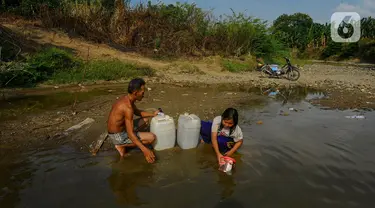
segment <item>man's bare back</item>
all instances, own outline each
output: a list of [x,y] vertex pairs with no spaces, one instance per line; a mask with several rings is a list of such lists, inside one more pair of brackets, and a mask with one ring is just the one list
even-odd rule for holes
[[108,130],[108,132],[113,133],[119,133],[125,131],[126,128],[125,123],[125,109],[128,108],[132,109],[132,111],[134,111],[132,105],[129,100],[128,96],[123,96],[112,105],[112,108],[110,112],[107,126]]

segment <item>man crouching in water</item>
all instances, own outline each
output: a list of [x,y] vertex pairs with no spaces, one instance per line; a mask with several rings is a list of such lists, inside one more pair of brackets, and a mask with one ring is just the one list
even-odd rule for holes
[[[126,147],[138,147],[143,153],[148,163],[153,163],[155,159],[154,153],[148,148],[145,145],[151,144],[156,138],[154,134],[150,132],[139,132],[138,129],[135,134],[135,125],[139,129],[142,125],[147,126],[148,121],[147,117],[153,117],[157,115],[159,111],[153,113],[149,113],[138,109],[134,103],[137,101],[141,101],[144,96],[145,88],[145,82],[142,78],[137,78],[130,81],[128,88],[128,95],[122,97],[116,101],[113,105],[109,116],[107,128],[109,137],[112,141],[119,153],[121,157],[124,157],[126,153]],[[133,114],[141,117],[138,121],[133,119]]]

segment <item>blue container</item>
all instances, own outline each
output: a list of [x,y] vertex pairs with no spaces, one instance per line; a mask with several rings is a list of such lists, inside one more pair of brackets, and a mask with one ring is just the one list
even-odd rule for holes
[[270,66],[273,72],[274,71],[278,71],[279,70],[279,66],[275,64],[271,65]]

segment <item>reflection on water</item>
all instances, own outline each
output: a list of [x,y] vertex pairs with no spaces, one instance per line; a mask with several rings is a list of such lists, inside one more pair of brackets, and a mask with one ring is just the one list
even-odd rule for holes
[[[366,119],[359,120],[346,118],[352,111],[321,110],[304,101],[322,96],[317,92],[308,92],[299,97],[294,97],[280,89],[280,94],[270,98],[270,102],[262,108],[247,106],[240,108],[240,124],[245,136],[244,145],[235,157],[237,163],[232,175],[227,175],[219,171],[216,158],[210,145],[200,145],[197,149],[183,150],[176,148],[155,153],[158,159],[155,164],[147,164],[140,150],[132,150],[130,156],[120,161],[116,151],[101,152],[94,158],[89,153],[79,152],[67,145],[57,149],[50,149],[27,152],[21,155],[9,154],[2,154],[1,160],[0,195],[0,207],[157,207],[312,207],[372,207],[375,203],[375,145],[373,124],[375,119],[375,112],[364,112]],[[280,115],[280,111],[288,112],[288,115]],[[257,120],[263,121],[262,125],[255,124]],[[288,97],[288,101],[284,104],[284,97]],[[289,108],[300,109],[297,111],[289,110]]]
[[309,100],[326,98],[328,94],[324,92],[316,89],[299,87],[288,87],[286,88],[272,88],[260,89],[261,94],[274,98],[278,101],[281,101],[283,106],[288,103],[294,104],[305,100]]
[[19,196],[19,191],[28,187],[30,181],[35,170],[29,167],[30,161],[16,157],[12,155],[5,155],[3,151],[0,155],[0,198],[0,207],[14,207],[21,199],[20,194]]
[[123,159],[112,163],[111,167],[112,171],[111,175],[107,179],[109,186],[113,193],[116,199],[116,202],[121,205],[133,205],[135,206],[145,204],[145,202],[139,197],[137,192],[141,188],[145,188],[150,187],[150,185],[154,183],[153,172],[153,165],[148,164],[144,162],[143,156],[140,154],[131,158]]

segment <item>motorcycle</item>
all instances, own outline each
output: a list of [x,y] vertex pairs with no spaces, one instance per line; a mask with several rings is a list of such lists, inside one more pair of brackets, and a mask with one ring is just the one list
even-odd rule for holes
[[286,64],[284,66],[280,68],[279,65],[273,64],[264,64],[258,63],[258,70],[270,77],[277,77],[275,78],[287,77],[285,78],[291,81],[296,81],[299,79],[300,75],[299,69],[295,66],[292,65],[290,59],[286,57],[283,58],[286,60]]

